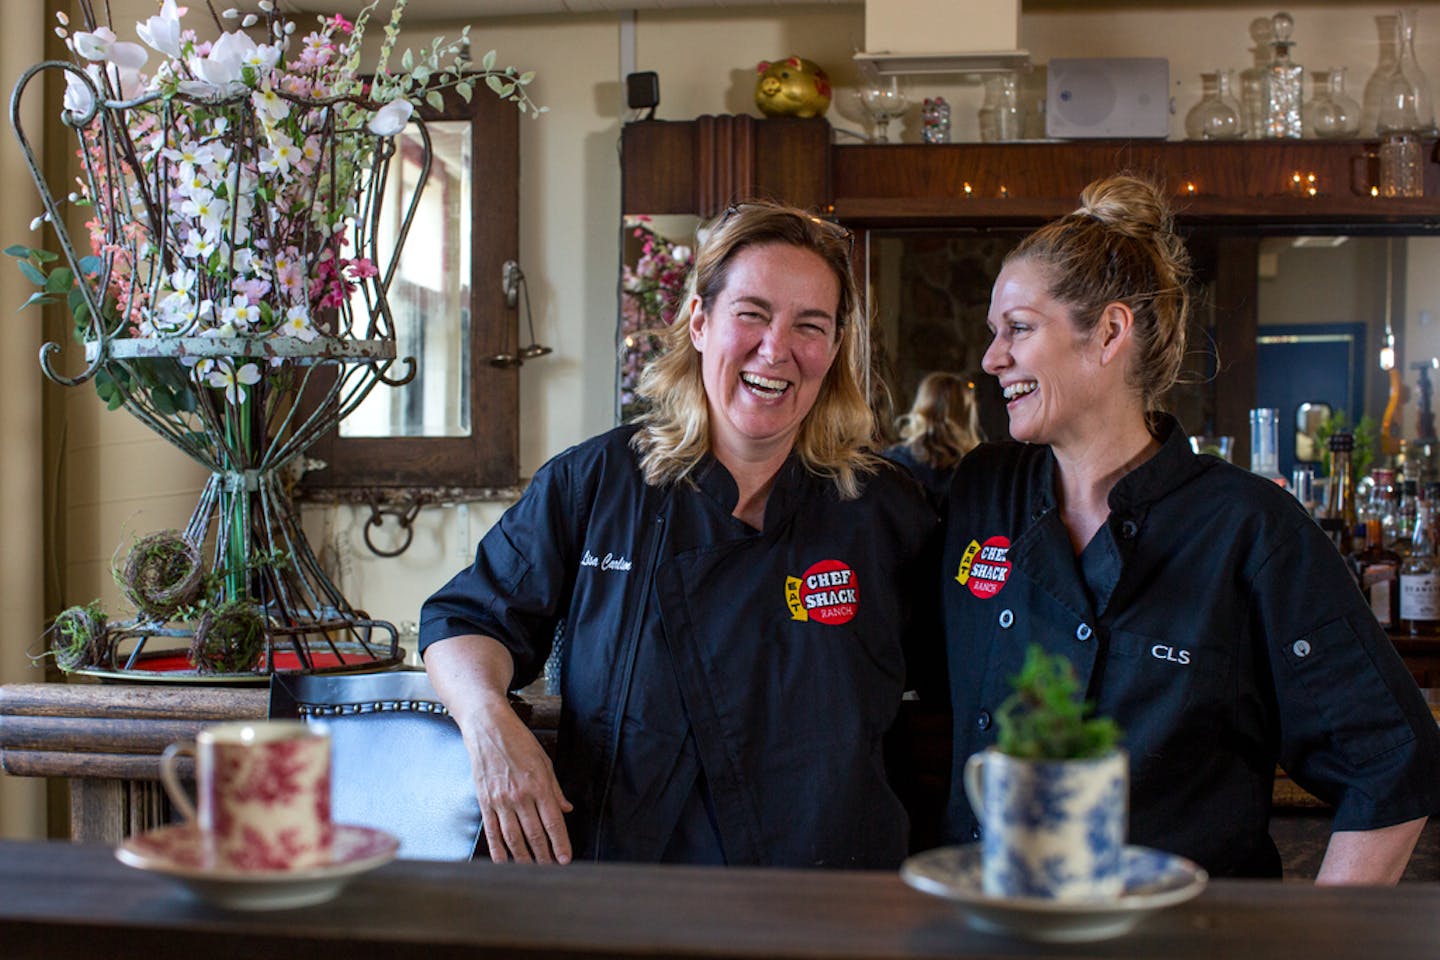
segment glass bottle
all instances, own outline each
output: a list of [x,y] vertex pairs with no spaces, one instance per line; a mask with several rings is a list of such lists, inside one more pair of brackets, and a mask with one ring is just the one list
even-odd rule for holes
[[1186,137],[1193,140],[1228,140],[1240,137],[1243,132],[1239,114],[1227,101],[1228,78],[1224,71],[1201,74],[1202,94],[1201,100],[1187,113],[1185,120]]
[[1304,129],[1318,138],[1327,139],[1342,139],[1355,137],[1360,130],[1360,106],[1345,91],[1345,67],[1312,71],[1312,96],[1303,109]]
[[1387,630],[1399,624],[1399,603],[1398,574],[1402,559],[1398,553],[1386,546],[1384,532],[1387,520],[1394,518],[1394,471],[1381,468],[1372,472],[1371,495],[1359,513],[1365,532],[1365,547],[1356,554],[1354,566],[1361,588],[1377,621]]
[[1435,132],[1435,117],[1433,96],[1428,78],[1421,68],[1415,53],[1414,36],[1418,19],[1418,10],[1413,8],[1399,10],[1397,41],[1397,57],[1399,70],[1414,91],[1416,115],[1419,125],[1415,130],[1423,137],[1433,136]]
[[995,125],[996,139],[1000,141],[1011,141],[1020,139],[1020,119],[1017,78],[1012,74],[1004,74],[998,78],[995,114]]
[[999,92],[999,77],[989,77],[984,84],[984,98],[981,106],[978,111],[979,134],[981,142],[995,142],[999,140],[998,120]]
[[1400,488],[1400,497],[1394,515],[1392,531],[1387,541],[1387,546],[1403,555],[1409,549],[1417,516],[1417,482],[1412,479],[1402,481]]
[[1354,442],[1353,435],[1347,432],[1335,432],[1330,438],[1331,466],[1324,515],[1319,524],[1335,544],[1341,555],[1349,559],[1354,551],[1354,531],[1357,520],[1356,504],[1350,465]]
[[1261,17],[1251,21],[1250,34],[1255,45],[1252,49],[1253,65],[1240,72],[1241,123],[1245,138],[1259,139],[1264,136],[1265,117],[1264,98],[1264,77],[1266,66],[1270,59],[1270,42],[1273,36],[1271,18]]
[[1377,65],[1365,84],[1360,122],[1360,135],[1366,138],[1377,133],[1380,110],[1384,96],[1383,89],[1395,67],[1397,58],[1398,17],[1394,15],[1377,15],[1375,18],[1378,36],[1379,50]]
[[1294,43],[1290,38],[1294,20],[1288,13],[1280,12],[1272,16],[1271,56],[1262,75],[1263,106],[1265,111],[1263,136],[1271,139],[1302,137],[1303,67],[1291,61],[1290,50]]
[[1399,613],[1402,630],[1412,635],[1433,636],[1440,634],[1440,562],[1436,555],[1434,510],[1440,503],[1440,484],[1432,484],[1427,487],[1425,499],[1418,504],[1417,517],[1409,554],[1402,563],[1398,579],[1400,592]]
[[1284,488],[1288,482],[1278,471],[1278,425],[1279,411],[1275,408],[1255,408],[1250,411],[1251,444],[1250,457],[1250,471],[1274,481]]

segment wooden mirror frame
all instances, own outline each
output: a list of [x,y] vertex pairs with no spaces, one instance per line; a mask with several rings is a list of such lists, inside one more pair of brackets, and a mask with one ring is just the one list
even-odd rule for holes
[[[515,498],[519,483],[518,421],[519,377],[517,369],[500,369],[487,362],[492,355],[515,351],[518,338],[516,307],[508,304],[502,283],[506,261],[518,261],[519,112],[513,106],[479,89],[468,104],[453,89],[445,91],[443,110],[421,105],[416,112],[423,121],[467,120],[472,124],[471,161],[472,194],[469,371],[470,433],[464,436],[397,437],[343,437],[336,429],[320,440],[307,454],[326,466],[304,472],[297,489],[297,499],[313,502],[454,502]],[[405,374],[404,357],[397,360],[392,377]],[[378,385],[375,390],[406,389]]]

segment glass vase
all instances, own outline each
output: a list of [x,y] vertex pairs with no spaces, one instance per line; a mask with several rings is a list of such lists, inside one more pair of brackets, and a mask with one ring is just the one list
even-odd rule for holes
[[1304,109],[1304,127],[1307,132],[1321,139],[1342,139],[1355,137],[1360,129],[1360,105],[1345,92],[1345,68],[1332,68],[1328,70],[1317,70],[1312,73],[1313,92]]
[[1227,101],[1228,78],[1223,70],[1210,73],[1201,73],[1202,99],[1186,114],[1185,125],[1187,139],[1198,140],[1228,140],[1240,137],[1243,132],[1239,114]]

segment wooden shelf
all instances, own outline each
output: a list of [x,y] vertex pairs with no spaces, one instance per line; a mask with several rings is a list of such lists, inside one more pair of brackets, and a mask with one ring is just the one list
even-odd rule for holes
[[[1384,199],[1369,195],[1378,174],[1374,143],[1359,141],[1086,141],[932,145],[896,144],[834,145],[828,121],[707,115],[691,121],[642,121],[626,125],[622,134],[623,211],[628,214],[690,214],[713,217],[733,200],[762,196],[834,214],[849,225],[867,227],[987,225],[1017,225],[1037,222],[1074,209],[1082,187],[1097,178],[1125,169],[1158,178],[1174,191],[1183,223],[1361,230],[1368,228],[1414,232],[1440,229],[1440,165],[1435,164],[1435,143],[1427,144],[1426,197],[1413,199]],[[1297,173],[1307,188],[1313,174],[1316,196],[1294,188]]]

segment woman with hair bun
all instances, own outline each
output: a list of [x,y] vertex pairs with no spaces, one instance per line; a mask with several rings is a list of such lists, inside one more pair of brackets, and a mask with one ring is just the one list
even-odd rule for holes
[[[1303,787],[1335,807],[1333,832],[1317,882],[1392,883],[1399,879],[1426,818],[1440,807],[1440,739],[1427,705],[1330,542],[1292,497],[1273,483],[1212,457],[1194,455],[1181,426],[1161,408],[1184,357],[1189,267],[1162,193],[1146,180],[1117,175],[1088,185],[1079,209],[1035,231],[1008,256],[995,283],[987,322],[994,336],[982,364],[1002,385],[1014,443],[983,445],[962,459],[951,487],[944,558],[943,610],[955,721],[955,763],[995,741],[991,719],[1032,643],[1069,657],[1098,712],[1120,723],[1131,762],[1130,842],[1188,856],[1217,876],[1281,876],[1281,862],[1267,829],[1277,762]],[[963,843],[979,837],[979,824],[961,789],[952,789],[945,833]]]
[[[644,371],[639,391],[650,403],[640,420],[586,441],[552,458],[480,543],[474,562],[425,602],[419,632],[427,672],[462,732],[469,751],[488,853],[493,860],[565,862],[571,859],[894,869],[908,850],[906,811],[886,775],[882,743],[906,689],[908,638],[938,648],[937,630],[909,629],[913,617],[932,615],[937,519],[913,481],[869,449],[876,427],[865,389],[870,336],[851,270],[852,237],[845,228],[797,209],[753,201],[735,205],[703,229],[684,304],[665,335],[665,353]],[[536,678],[562,622],[561,713],[554,764],[505,696]]]
[[936,371],[928,374],[920,381],[910,411],[900,419],[900,442],[885,450],[884,456],[906,467],[937,504],[943,503],[955,467],[962,457],[982,441],[973,383],[954,373]]

